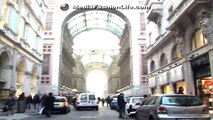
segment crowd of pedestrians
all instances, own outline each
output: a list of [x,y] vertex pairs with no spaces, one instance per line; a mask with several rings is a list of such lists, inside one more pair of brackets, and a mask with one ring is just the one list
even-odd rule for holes
[[[5,106],[3,108],[3,112],[6,112],[8,116],[9,115],[13,115],[14,114],[14,110],[17,110],[17,113],[25,113],[26,111],[27,110],[34,109],[36,114],[41,114],[41,108],[44,107],[43,113],[46,114],[47,117],[51,117],[51,110],[53,109],[54,105],[55,98],[54,97],[52,93],[47,94],[49,95],[43,94],[44,95],[36,94],[32,97],[32,95],[30,95],[26,97],[24,92],[20,94],[16,100],[16,96],[15,98],[14,94],[10,93],[8,98],[5,103]],[[14,107],[17,106],[17,109]]]

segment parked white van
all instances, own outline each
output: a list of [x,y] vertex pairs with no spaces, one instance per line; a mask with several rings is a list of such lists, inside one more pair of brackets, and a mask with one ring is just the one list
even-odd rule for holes
[[78,95],[77,94],[76,105],[76,110],[80,110],[82,108],[91,108],[97,110],[98,110],[99,106],[96,98],[94,93],[82,93]]

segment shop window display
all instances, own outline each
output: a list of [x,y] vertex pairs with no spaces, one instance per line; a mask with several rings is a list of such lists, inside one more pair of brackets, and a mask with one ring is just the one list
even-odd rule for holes
[[202,79],[198,79],[198,83],[197,86],[198,84],[197,89],[198,87],[197,92],[198,94],[205,104],[209,106],[209,98],[213,97],[212,96],[212,82],[211,77],[206,77]]

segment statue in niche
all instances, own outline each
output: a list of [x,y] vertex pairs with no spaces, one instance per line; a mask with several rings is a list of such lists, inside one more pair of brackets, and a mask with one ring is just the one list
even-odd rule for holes
[[211,43],[210,40],[211,26],[210,18],[210,14],[206,13],[202,13],[200,21],[200,26],[202,30],[202,32],[204,36],[208,41],[209,45]]
[[179,33],[178,31],[175,35],[175,42],[177,45],[178,50],[179,49],[182,56],[184,55],[185,48],[184,37],[183,38],[183,33],[179,31]]

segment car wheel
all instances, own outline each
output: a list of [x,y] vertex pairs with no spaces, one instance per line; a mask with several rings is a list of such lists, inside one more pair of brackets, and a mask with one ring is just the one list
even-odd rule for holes
[[78,107],[76,107],[76,110],[79,111],[81,109]]
[[62,112],[63,114],[67,114],[68,113],[68,109],[64,109]]
[[149,120],[155,120],[153,116],[151,116],[150,115]]
[[138,120],[138,116],[136,111],[135,118],[135,120]]

